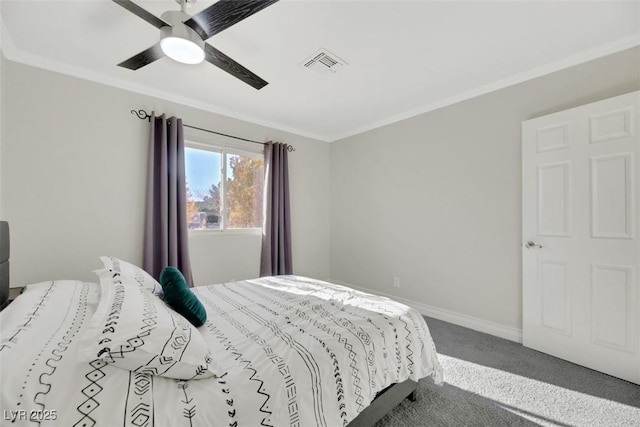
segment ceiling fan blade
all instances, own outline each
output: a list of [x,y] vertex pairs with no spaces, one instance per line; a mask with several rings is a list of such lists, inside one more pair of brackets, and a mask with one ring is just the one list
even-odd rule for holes
[[205,40],[261,10],[277,2],[279,0],[220,0],[211,6],[194,15],[184,23],[193,29]]
[[207,61],[248,84],[258,90],[269,84],[267,82],[217,49],[206,43],[205,44],[205,58]]
[[160,29],[165,26],[171,27],[172,25],[157,17],[141,7],[134,3],[130,0],[112,0],[117,4],[121,6],[149,23]]
[[159,43],[158,43],[145,50],[118,64],[120,66],[132,70],[136,70],[157,60],[163,57],[164,55]]

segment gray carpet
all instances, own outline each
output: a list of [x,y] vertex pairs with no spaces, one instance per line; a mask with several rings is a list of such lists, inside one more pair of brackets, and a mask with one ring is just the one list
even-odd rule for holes
[[415,403],[406,400],[377,423],[375,427],[402,426],[568,426],[640,426],[640,386],[618,379],[524,347],[516,343],[430,318],[426,318],[444,371],[445,385],[437,386],[429,379],[421,380],[418,387],[418,399]]

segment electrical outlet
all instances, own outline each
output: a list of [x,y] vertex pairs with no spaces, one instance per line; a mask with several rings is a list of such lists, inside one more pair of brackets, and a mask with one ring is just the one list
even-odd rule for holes
[[394,288],[400,288],[400,278],[398,277],[394,277],[393,280],[393,284]]

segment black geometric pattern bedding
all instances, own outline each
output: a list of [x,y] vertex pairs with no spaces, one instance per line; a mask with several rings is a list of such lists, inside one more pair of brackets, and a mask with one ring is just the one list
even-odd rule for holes
[[215,378],[186,381],[132,372],[109,365],[103,361],[77,362],[78,339],[97,307],[100,294],[99,285],[72,281],[60,281],[32,285],[0,315],[0,374],[2,392],[0,402],[5,425],[131,426],[344,426],[369,404],[378,392],[393,383],[430,376],[437,382],[443,381],[433,342],[423,319],[417,312],[393,301],[324,282],[295,276],[280,276],[193,288],[207,309],[208,322],[198,330],[209,344],[218,368],[223,374]]
[[133,277],[110,271],[103,271],[99,273],[100,283],[100,302],[88,325],[85,326],[79,345],[78,360],[88,362],[97,358],[122,369],[164,377],[187,380],[214,377],[213,362],[208,345],[196,328],[157,296],[145,288]]

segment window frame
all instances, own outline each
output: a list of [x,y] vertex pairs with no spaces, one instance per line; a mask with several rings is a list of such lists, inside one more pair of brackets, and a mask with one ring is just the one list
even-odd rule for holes
[[221,226],[217,229],[188,229],[189,238],[200,236],[223,235],[262,235],[262,227],[242,228],[227,228],[228,216],[228,212],[226,188],[228,155],[236,155],[259,158],[264,158],[264,153],[262,148],[252,149],[252,146],[240,144],[231,144],[222,142],[222,137],[211,134],[201,134],[201,131],[197,132],[187,132],[185,128],[184,135],[184,142],[185,148],[189,148],[213,152],[221,154],[220,169],[221,219]]

